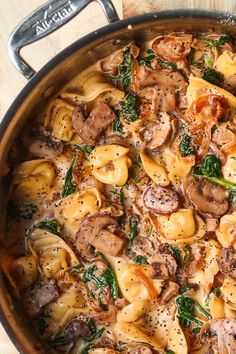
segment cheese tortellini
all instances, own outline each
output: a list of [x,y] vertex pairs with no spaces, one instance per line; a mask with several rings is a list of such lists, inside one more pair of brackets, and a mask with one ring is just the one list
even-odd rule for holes
[[54,183],[56,176],[56,172],[53,162],[43,159],[38,160],[33,160],[24,162],[17,167],[13,172],[13,185],[15,186],[14,190],[13,195],[15,199],[20,199],[25,201],[29,201],[41,199],[48,195]]
[[118,145],[105,145],[103,146],[99,146],[94,149],[90,155],[90,164],[92,173],[100,182],[113,185],[124,185],[128,178],[128,169],[131,165],[131,159],[127,156],[129,149],[123,147]]
[[190,107],[193,102],[197,100],[200,96],[204,96],[210,94],[215,94],[224,97],[228,102],[232,108],[236,108],[236,97],[232,94],[225,90],[204,80],[201,78],[195,77],[192,75],[190,75],[188,88],[187,89],[187,97],[188,107]]
[[178,211],[173,213],[169,215],[162,215],[157,218],[157,222],[158,226],[157,227],[160,234],[159,238],[160,238],[161,242],[167,242],[173,244],[189,244],[197,240],[202,238],[205,234],[205,225],[203,221],[197,214],[194,217],[193,209],[179,209]]
[[235,237],[236,233],[236,212],[234,212],[234,213],[222,216],[218,227],[216,231],[216,235],[218,240],[224,248],[231,247],[233,247],[236,251],[236,241]]
[[224,51],[218,58],[215,64],[216,70],[224,75],[225,78],[227,78],[231,76],[236,75],[236,64],[235,57],[232,53],[228,51]]
[[147,174],[152,180],[152,181],[158,185],[162,186],[166,186],[170,184],[170,180],[169,179],[166,171],[164,167],[160,165],[159,165],[150,157],[145,154],[144,151],[141,151],[140,153],[140,157],[145,171]]
[[222,169],[223,177],[227,180],[231,182],[236,183],[236,151],[235,151],[232,153],[228,154],[226,161],[226,162],[222,167]]
[[80,264],[79,260],[77,258],[72,250],[62,238],[42,229],[36,228],[31,233],[28,239],[28,245],[33,255],[37,261],[39,271],[45,278],[49,278],[57,277],[61,271],[65,271],[69,268]]

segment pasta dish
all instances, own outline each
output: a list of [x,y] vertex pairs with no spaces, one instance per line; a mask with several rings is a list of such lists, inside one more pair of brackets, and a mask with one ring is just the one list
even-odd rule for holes
[[39,339],[37,345],[45,345],[47,353],[96,354],[112,354],[121,353],[140,354],[165,353],[170,354],[205,353],[236,354],[236,55],[236,41],[228,34],[208,33],[204,34],[170,33],[160,35],[150,42],[140,44],[132,42],[81,73],[53,98],[37,118],[32,112],[29,120],[12,146],[4,173],[10,183],[9,195],[5,211],[5,230],[1,236],[0,266],[29,325],[34,327]]

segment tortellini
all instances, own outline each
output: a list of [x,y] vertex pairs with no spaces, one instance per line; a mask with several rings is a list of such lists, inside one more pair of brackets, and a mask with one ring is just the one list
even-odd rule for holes
[[210,296],[211,296],[209,304],[210,313],[213,319],[228,317],[229,318],[236,318],[236,282],[231,279],[227,278],[226,278],[223,283],[220,289],[220,296],[217,297],[213,292]]
[[0,264],[3,271],[5,275],[8,279],[16,295],[19,297],[19,291],[25,288],[35,282],[38,276],[38,272],[36,259],[33,255],[25,256],[20,257],[16,259],[12,256],[5,254],[7,253],[2,253],[0,257]]
[[187,176],[190,172],[191,168],[194,166],[195,162],[195,157],[194,155],[190,155],[187,157],[182,157],[177,153],[172,152],[169,148],[166,148],[164,153],[163,156],[164,162],[165,160],[166,169],[168,173],[168,177],[172,184],[177,187],[181,184],[183,178]]
[[151,266],[147,265],[144,266],[125,263],[119,263],[121,264],[116,264],[115,269],[116,274],[120,289],[124,297],[131,303],[137,301],[147,300],[149,299],[153,300],[154,298],[158,297],[161,292],[163,284],[162,280],[152,279],[151,276]]
[[128,178],[128,169],[131,165],[131,159],[127,156],[129,149],[123,147],[118,145],[105,145],[103,146],[99,146],[94,149],[90,155],[90,164],[92,173],[100,182],[113,185],[124,185]]
[[46,128],[47,129],[51,130],[52,136],[59,140],[65,141],[66,142],[70,141],[74,133],[74,130],[72,124],[72,114],[74,107],[73,105],[61,99],[56,99],[52,101],[47,110],[44,123]]
[[224,300],[230,307],[236,311],[236,282],[231,279],[227,278],[226,278],[223,283],[221,288],[220,288],[222,296]]
[[79,224],[83,217],[84,217],[88,214],[93,214],[97,213],[100,209],[102,205],[102,196],[96,188],[89,188],[82,190],[78,191],[60,200],[57,207],[55,211],[55,216],[62,224],[66,224],[69,228],[73,228],[77,229]]
[[169,215],[162,215],[157,218],[157,228],[160,234],[159,238],[160,238],[161,242],[167,242],[173,244],[190,244],[195,241],[202,238],[205,234],[205,225],[202,219],[197,215],[195,217],[192,209],[179,209],[178,211],[173,213]]
[[[128,322],[119,321],[119,316],[118,318],[118,322],[115,326],[115,333],[118,340],[128,342],[137,342],[151,345],[157,350],[163,350],[167,346],[169,350],[175,350],[175,354],[180,354],[184,353],[187,354],[187,343],[181,328],[178,323],[178,319],[175,316],[175,308],[174,304],[161,306],[154,306],[148,310],[147,305],[144,312],[137,320]],[[142,308],[143,302],[140,302],[140,308]],[[174,325],[176,325],[176,329],[174,329]]]
[[28,245],[30,250],[37,261],[38,265],[39,272],[46,278],[55,278],[59,275],[61,271],[65,271],[72,266],[79,265],[80,263],[72,250],[62,238],[42,229],[36,228],[31,233],[28,238]]
[[16,185],[12,196],[16,199],[20,199],[26,201],[37,200],[46,197],[50,192],[52,186],[53,186],[56,176],[56,171],[53,163],[45,159],[41,159],[37,160],[33,160],[24,162],[17,167],[13,172],[13,185]]
[[236,233],[236,212],[233,213],[228,215],[225,215],[221,217],[219,225],[216,231],[216,235],[218,240],[224,248],[231,247],[233,247],[236,251],[236,241],[235,237]]
[[222,171],[224,179],[225,179],[231,182],[236,183],[236,151],[227,155],[226,163],[222,166]]
[[50,315],[49,326],[49,330],[54,333],[56,333],[66,325],[69,321],[77,316],[82,315],[88,315],[89,311],[86,305],[86,301],[78,287],[74,284],[54,302],[46,306],[46,310]]
[[152,180],[156,184],[164,187],[169,185],[170,181],[168,177],[167,173],[164,167],[160,165],[159,165],[150,157],[143,152],[145,151],[141,151],[140,153],[140,157],[145,171],[147,174]]
[[225,78],[227,78],[231,76],[236,75],[236,61],[233,59],[235,59],[231,52],[227,51],[224,51],[218,58],[215,64],[216,70],[224,75]]
[[232,108],[236,108],[236,97],[232,94],[225,90],[206,81],[201,78],[195,77],[192,75],[190,75],[188,88],[187,89],[187,97],[188,107],[190,107],[193,102],[197,100],[200,96],[204,96],[208,94],[215,94],[224,97],[229,103]]
[[113,106],[120,102],[124,98],[125,92],[120,90],[110,84],[102,74],[98,72],[93,71],[89,73],[82,79],[83,83],[83,94],[69,93],[66,92],[61,94],[61,97],[67,99],[72,99],[74,102],[79,103],[85,102],[91,104],[94,100],[99,99],[108,100],[110,105]]

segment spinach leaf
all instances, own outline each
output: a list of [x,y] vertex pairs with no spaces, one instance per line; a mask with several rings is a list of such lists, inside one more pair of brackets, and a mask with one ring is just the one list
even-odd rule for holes
[[44,220],[46,221],[42,221],[35,225],[36,227],[50,232],[58,236],[60,236],[61,228],[61,224],[56,220]]
[[189,135],[185,132],[184,132],[182,136],[182,138],[179,145],[179,149],[182,157],[184,157],[188,156],[194,152],[194,150],[192,146],[191,145],[191,140]]
[[81,269],[82,267],[83,269],[83,265],[81,264],[76,265],[72,266],[70,270],[70,274],[75,275],[79,274]]
[[113,299],[117,299],[119,295],[119,288],[117,279],[114,271],[110,265],[109,268],[104,272],[102,276],[104,277],[107,283],[110,287],[112,292]]
[[230,35],[226,34],[225,35],[221,35],[219,39],[217,40],[211,39],[206,37],[204,38],[208,43],[208,47],[212,48],[218,46],[222,46],[226,43],[232,41],[232,37]]
[[177,64],[175,62],[171,62],[160,58],[158,60],[159,64],[162,68],[173,69],[177,69]]
[[45,331],[48,327],[49,326],[48,321],[51,317],[49,313],[48,312],[44,312],[39,316],[38,321],[38,328],[40,335],[42,335],[46,332]]
[[76,188],[76,187],[75,183],[74,185],[72,180],[73,178],[73,169],[75,162],[75,158],[74,158],[66,174],[65,180],[62,192],[62,196],[63,198],[66,197],[75,192]]
[[221,175],[221,165],[220,161],[216,156],[212,154],[207,154],[203,159],[203,161],[201,167],[202,174],[205,176],[212,177],[220,177]]
[[131,82],[132,78],[132,67],[134,60],[134,58],[131,52],[131,50],[130,46],[128,46],[123,53],[123,60],[119,66],[119,72],[117,78],[118,79],[121,81],[122,86],[124,89],[124,90],[128,87]]
[[175,352],[171,350],[166,350],[165,353],[168,354],[175,354]]
[[83,281],[86,283],[92,280],[96,283],[97,288],[103,288],[108,285],[110,286],[112,293],[113,298],[117,300],[119,293],[119,288],[117,279],[115,274],[111,266],[109,265],[107,269],[103,274],[99,276],[93,273],[96,269],[96,266],[89,267],[84,273],[83,276]]
[[148,55],[144,58],[140,59],[139,63],[140,65],[144,65],[152,69],[152,62],[156,57],[156,55],[152,49],[149,49],[146,51]]
[[147,258],[141,255],[138,255],[133,258],[133,262],[137,264],[149,264],[149,261],[148,263]]
[[212,293],[216,296],[219,297],[221,295],[221,291],[219,287],[218,288],[214,288],[207,296],[205,300],[205,306],[208,307],[209,307],[210,302]]
[[62,347],[71,343],[71,340],[66,337],[63,331],[58,333],[53,337],[55,338],[50,339],[48,342],[49,347],[54,348]]
[[132,122],[137,120],[138,118],[138,110],[137,105],[138,99],[136,94],[132,93],[126,96],[123,101],[119,102],[121,107],[119,111],[119,115],[129,122]]
[[202,314],[208,319],[212,318],[211,317],[207,311],[199,304],[193,299],[190,297],[186,297],[188,296],[180,295],[176,300],[176,304],[178,313],[178,317],[183,325],[187,327],[189,326],[191,322],[195,323],[199,326],[197,327],[202,327],[203,323],[202,321],[195,317],[195,311],[196,310]]
[[130,220],[130,225],[129,242],[129,246],[128,251],[130,252],[133,245],[135,239],[138,233],[137,228],[137,223],[136,219],[132,217]]
[[85,346],[81,352],[81,354],[88,354],[88,351],[93,348],[95,343],[102,335],[105,330],[105,327],[100,328],[102,329],[97,330],[95,326],[95,329],[92,335],[87,340],[86,338],[86,342]]
[[184,267],[188,264],[191,259],[191,247],[189,246],[188,245],[185,249],[185,255],[183,261],[183,265]]
[[218,86],[222,86],[223,80],[223,75],[219,72],[212,68],[209,68],[204,70],[202,78],[207,81],[213,84]]
[[84,152],[87,159],[88,160],[91,153],[95,148],[96,147],[92,145],[78,144],[77,143],[76,148],[83,151]]
[[184,294],[184,293],[192,288],[190,285],[186,285],[186,286],[181,287],[179,291],[180,294]]
[[33,216],[38,210],[37,206],[32,203],[26,203],[22,201],[16,201],[10,200],[7,205],[7,214],[10,219],[15,219],[13,218],[19,217],[28,220],[32,219]]
[[182,262],[181,252],[180,248],[173,246],[167,243],[165,243],[162,248],[163,250],[164,251],[169,250],[172,255],[175,259],[177,264],[180,266],[182,266],[183,260]]
[[123,128],[123,126],[119,118],[117,118],[113,121],[112,128],[113,132],[116,132],[122,135],[124,135],[125,134]]

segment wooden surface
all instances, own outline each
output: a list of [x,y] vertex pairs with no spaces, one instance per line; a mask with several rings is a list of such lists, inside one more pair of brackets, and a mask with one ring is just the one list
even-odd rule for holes
[[[17,23],[31,11],[40,5],[46,0],[0,0],[0,51],[1,55],[0,70],[0,120],[13,100],[26,83],[26,81],[16,70],[10,62],[7,51],[7,42],[11,31]],[[93,3],[85,10],[68,24],[48,37],[26,48],[22,51],[23,55],[34,68],[38,69],[58,52],[77,39],[90,32],[106,24],[106,20],[98,4]],[[213,1],[195,0],[158,0],[123,0],[124,10],[124,16],[127,17],[147,12],[156,11],[161,9],[180,8],[199,8],[224,10],[231,12],[236,12],[236,0],[217,0]],[[0,354],[17,354],[17,353],[0,324]],[[112,0],[121,16],[122,10],[122,0]]]

